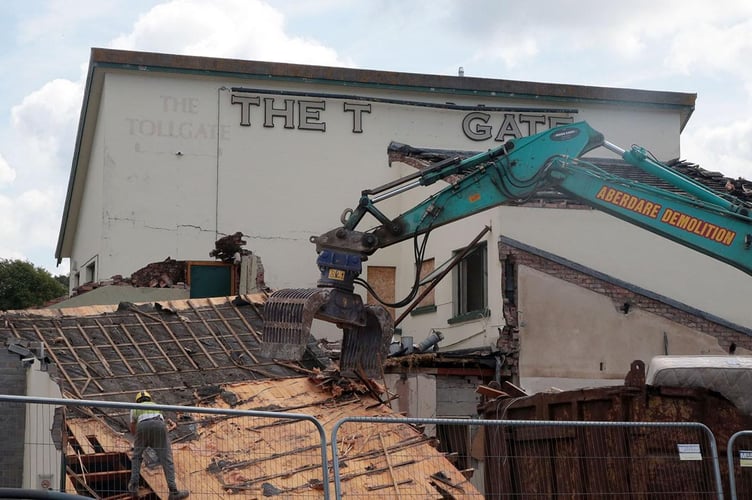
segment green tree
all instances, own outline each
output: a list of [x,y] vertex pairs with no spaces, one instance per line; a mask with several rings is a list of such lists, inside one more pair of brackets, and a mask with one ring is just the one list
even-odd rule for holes
[[42,305],[49,300],[63,296],[67,294],[67,290],[60,281],[56,280],[48,271],[29,262],[20,260],[0,259],[0,310],[24,309]]
[[55,275],[54,278],[57,281],[62,284],[66,291],[68,290],[69,286],[69,275],[65,275],[61,274],[62,275]]

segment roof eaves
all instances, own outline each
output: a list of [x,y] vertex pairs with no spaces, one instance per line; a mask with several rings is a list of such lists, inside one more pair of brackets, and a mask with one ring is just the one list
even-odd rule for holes
[[643,104],[694,109],[697,94],[610,87],[549,83],[459,76],[437,75],[285,63],[216,58],[94,48],[92,52],[94,60],[100,64],[142,71],[164,71],[241,76],[245,78],[281,79],[325,82],[347,86],[382,87],[417,90],[423,92],[435,92],[485,96],[504,96],[522,99],[547,99],[625,104]]

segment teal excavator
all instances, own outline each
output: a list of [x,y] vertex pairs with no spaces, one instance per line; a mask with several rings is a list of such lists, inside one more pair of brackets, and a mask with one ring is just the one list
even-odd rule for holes
[[[371,291],[367,282],[360,278],[362,262],[378,250],[410,239],[414,240],[417,270],[420,265],[427,236],[431,230],[496,206],[520,204],[544,190],[556,190],[595,208],[698,251],[752,274],[752,206],[729,194],[717,192],[655,159],[648,151],[638,145],[625,150],[606,140],[585,121],[550,129],[534,135],[511,140],[496,148],[468,157],[458,155],[440,161],[412,174],[372,189],[363,190],[356,209],[348,209],[342,214],[340,227],[310,238],[317,251],[317,265],[321,273],[316,289],[282,289],[273,293],[266,304],[263,354],[280,359],[300,359],[309,340],[311,324],[316,319],[334,323],[343,330],[340,370],[345,376],[378,377],[389,349],[394,327],[392,317],[382,305],[365,304],[355,290],[356,283]],[[612,175],[581,157],[599,146],[615,153],[628,163],[670,184],[676,189],[668,190]],[[450,184],[394,219],[377,208],[378,203],[412,189],[430,185],[441,180]],[[378,225],[368,230],[357,230],[366,214],[378,220]],[[405,300],[386,306],[403,307],[415,296],[418,286],[417,272],[413,292]]]

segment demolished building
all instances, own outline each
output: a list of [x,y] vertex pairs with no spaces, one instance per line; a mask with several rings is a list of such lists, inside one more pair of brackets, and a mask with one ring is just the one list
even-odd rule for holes
[[[138,391],[148,388],[158,404],[224,409],[303,413],[314,416],[328,431],[343,416],[396,416],[372,384],[358,383],[338,377],[324,353],[312,342],[299,362],[281,362],[259,356],[263,332],[262,312],[265,294],[232,297],[70,309],[13,311],[2,313],[3,358],[18,369],[47,376],[64,397],[79,400],[131,402]],[[255,418],[166,412],[173,426],[172,436],[178,482],[199,494],[240,497],[322,495],[321,458],[316,451],[320,444],[314,428],[280,418]],[[18,440],[21,444],[21,458],[10,453],[1,459],[7,463],[22,462],[23,448],[53,446],[60,461],[37,461],[50,469],[23,470],[24,477],[45,477],[46,484],[65,486],[65,490],[104,499],[123,496],[129,475],[131,441],[127,432],[128,412],[119,408],[49,408],[51,425],[25,429],[8,437],[10,451]],[[343,493],[394,492],[405,495],[435,494],[442,488],[456,489],[464,495],[482,497],[431,439],[410,425],[375,426],[361,425],[344,433],[341,456]],[[142,498],[155,498],[167,491],[160,468],[148,456],[142,476]],[[27,394],[28,377],[4,380],[6,394]],[[22,355],[33,358],[31,365],[22,363]],[[49,393],[29,395],[55,396]]]

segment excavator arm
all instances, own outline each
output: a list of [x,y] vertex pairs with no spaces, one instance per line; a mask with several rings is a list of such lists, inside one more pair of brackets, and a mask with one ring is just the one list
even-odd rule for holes
[[708,197],[707,201],[694,197],[655,188],[649,185],[620,178],[609,174],[592,165],[584,165],[577,162],[568,162],[555,166],[550,175],[559,190],[585,202],[593,207],[738,268],[748,274],[752,274],[752,254],[749,249],[752,242],[752,220],[748,215],[747,208],[740,204],[732,204],[688,179],[680,179],[699,191],[694,194],[706,193],[717,197],[716,201]]
[[[521,138],[491,150],[463,159],[456,157],[445,160],[414,174],[377,188],[364,191],[356,209],[346,211],[342,218],[343,226],[311,239],[319,251],[346,252],[366,256],[380,249],[427,232],[433,229],[499,205],[520,203],[537,192],[548,182],[547,173],[555,158],[576,158],[603,144],[603,136],[584,121],[574,125],[550,130],[546,133]],[[447,187],[394,219],[389,218],[376,208],[377,203],[419,186],[426,186],[453,176],[462,176]],[[366,232],[357,232],[356,227],[367,213],[374,217],[382,224]]]
[[[703,253],[752,274],[752,222],[747,205],[732,196],[720,195],[652,158],[645,150],[637,146],[624,150],[609,142],[584,121],[510,141],[494,149],[467,157],[456,156],[436,163],[411,175],[362,192],[357,208],[343,212],[340,227],[311,238],[318,253],[317,264],[321,273],[317,289],[283,290],[274,293],[267,304],[265,339],[267,354],[290,358],[300,356],[308,338],[313,318],[335,323],[344,330],[340,369],[347,373],[363,370],[365,375],[376,376],[386,355],[393,328],[390,317],[383,308],[363,304],[353,288],[362,270],[362,262],[378,250],[427,233],[436,228],[500,205],[521,204],[543,190],[555,189],[607,213]],[[669,191],[615,176],[580,158],[597,147],[609,149],[627,162],[673,185],[677,189]],[[412,189],[433,184],[440,180],[449,182],[448,186],[396,217],[390,218],[377,207],[378,203]],[[380,224],[366,231],[357,229],[366,216],[372,216]]]

